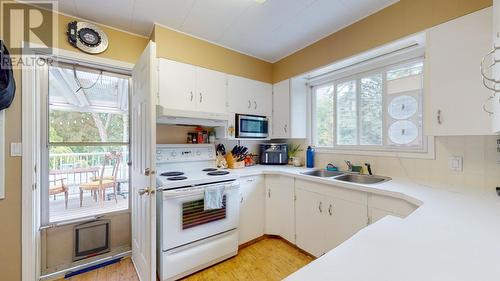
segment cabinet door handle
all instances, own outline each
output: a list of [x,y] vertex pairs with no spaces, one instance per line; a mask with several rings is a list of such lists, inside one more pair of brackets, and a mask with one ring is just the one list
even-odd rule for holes
[[252,101],[248,100],[248,109],[252,108],[251,107],[251,102]]
[[241,195],[240,203],[243,203],[243,196]]
[[440,126],[442,123],[441,114],[441,110],[438,110],[437,113],[437,122]]
[[287,133],[287,126],[285,123],[283,130],[284,128],[284,132]]
[[258,102],[254,101],[254,108],[256,111],[257,107],[257,103]]
[[320,213],[322,213],[322,202],[320,202],[318,208]]
[[192,90],[190,93],[190,100],[192,103],[194,96]]
[[199,98],[199,102],[202,103],[203,101],[203,97],[201,92],[200,91]]
[[330,203],[328,211],[330,216],[332,216],[333,212],[332,207],[333,209],[333,205],[331,204]]
[[269,188],[268,193],[268,198],[271,198],[271,192]]

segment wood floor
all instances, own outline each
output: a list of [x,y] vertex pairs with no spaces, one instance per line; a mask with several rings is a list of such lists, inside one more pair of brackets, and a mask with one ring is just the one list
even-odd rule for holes
[[[313,260],[313,258],[303,253],[297,249],[278,238],[266,238],[258,242],[240,250],[237,256],[211,267],[187,277],[183,281],[232,281],[236,280],[267,281],[276,281],[281,280]],[[70,278],[71,281],[132,281],[138,280],[133,267],[131,260],[128,258],[116,264],[77,276]]]

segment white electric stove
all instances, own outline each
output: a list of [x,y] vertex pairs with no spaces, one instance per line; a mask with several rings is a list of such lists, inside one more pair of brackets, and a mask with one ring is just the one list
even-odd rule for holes
[[[158,271],[160,280],[176,280],[237,254],[238,247],[239,201],[240,197],[238,177],[227,170],[223,170],[215,168],[215,149],[213,145],[183,145],[158,145],[156,157],[157,165],[158,251]],[[214,210],[204,211],[204,189],[213,186],[224,187],[223,208]]]

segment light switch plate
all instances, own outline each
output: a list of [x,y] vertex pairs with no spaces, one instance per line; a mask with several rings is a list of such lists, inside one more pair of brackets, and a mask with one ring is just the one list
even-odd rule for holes
[[11,143],[10,146],[10,156],[13,157],[18,157],[22,156],[22,143]]
[[449,157],[449,170],[456,172],[462,172],[463,170],[463,157],[461,156],[451,156],[453,157]]

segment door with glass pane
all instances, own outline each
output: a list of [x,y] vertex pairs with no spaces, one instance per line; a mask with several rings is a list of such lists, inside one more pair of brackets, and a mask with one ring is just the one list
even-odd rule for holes
[[127,165],[129,154],[129,76],[73,65],[60,63],[48,66],[48,91],[45,101],[45,136],[46,150],[44,154],[45,169],[42,202],[42,224],[50,224],[95,217],[103,214],[126,210],[129,208],[129,169]]

